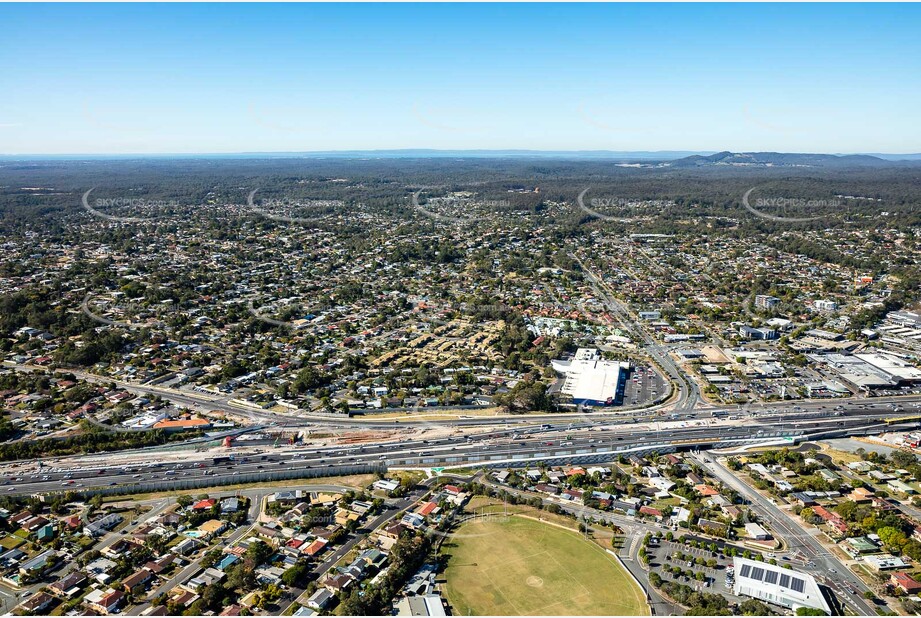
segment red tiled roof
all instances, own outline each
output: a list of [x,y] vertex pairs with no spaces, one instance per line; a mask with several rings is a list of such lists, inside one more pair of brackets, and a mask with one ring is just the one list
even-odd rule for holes
[[300,551],[310,556],[315,555],[323,550],[328,542],[322,539],[317,539],[305,548]]
[[908,573],[902,572],[896,572],[891,575],[893,582],[898,586],[902,588],[907,592],[911,592],[921,590],[921,583],[913,579]]
[[427,502],[421,506],[416,512],[423,516],[427,516],[433,512],[434,510],[438,508],[437,504],[434,502]]
[[116,590],[106,595],[99,600],[99,605],[105,608],[110,608],[116,606],[121,600],[124,597],[124,593],[118,590]]
[[701,484],[694,487],[695,491],[696,491],[703,496],[714,496],[719,494],[719,491],[705,484]]

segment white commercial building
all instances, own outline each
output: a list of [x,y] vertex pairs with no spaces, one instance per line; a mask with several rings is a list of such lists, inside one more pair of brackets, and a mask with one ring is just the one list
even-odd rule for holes
[[735,580],[733,593],[738,596],[747,596],[794,610],[804,607],[822,610],[828,615],[832,614],[831,607],[813,576],[767,563],[736,557],[734,561]]
[[864,353],[855,355],[856,357],[878,369],[879,369],[894,377],[900,382],[913,383],[921,381],[921,370],[909,363],[895,356],[881,353]]
[[599,349],[579,348],[572,360],[552,360],[552,366],[554,370],[565,375],[565,380],[560,392],[572,397],[575,404],[608,405],[619,402],[623,389],[628,363],[620,363],[602,359]]

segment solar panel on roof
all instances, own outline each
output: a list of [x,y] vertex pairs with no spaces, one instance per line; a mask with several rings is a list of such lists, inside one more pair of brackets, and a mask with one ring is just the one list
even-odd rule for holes
[[741,567],[741,569],[740,573],[741,577],[748,577],[750,572],[751,572],[751,566],[746,564]]
[[760,567],[753,567],[752,571],[751,578],[756,580],[761,581],[763,577],[764,573],[764,569]]
[[787,588],[789,587],[790,576],[786,574],[781,574],[780,577],[780,586]]
[[767,583],[772,584],[776,583],[779,575],[777,571],[768,570],[765,575],[764,580]]
[[795,591],[800,593],[804,592],[804,580],[796,578],[791,578],[791,588]]

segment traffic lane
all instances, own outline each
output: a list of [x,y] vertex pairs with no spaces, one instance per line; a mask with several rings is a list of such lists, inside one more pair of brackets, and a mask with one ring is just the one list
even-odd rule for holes
[[519,489],[496,483],[486,477],[481,477],[480,482],[494,490],[501,491],[527,499],[539,498],[544,505],[555,505],[565,512],[575,516],[584,518],[588,517],[598,519],[616,525],[625,531],[657,532],[657,527],[651,524],[609,511],[603,511],[572,502],[559,499],[554,499],[544,494]]
[[325,559],[312,570],[313,575],[317,578],[322,576],[359,542],[363,538],[352,533],[348,535],[346,542],[338,546],[329,557]]
[[[567,456],[605,451],[604,445],[592,438],[572,440],[567,450],[550,453],[542,453],[548,448],[561,448],[551,441],[530,440],[517,444],[506,444],[504,449],[472,441],[459,442],[454,446],[438,446],[433,448],[412,441],[403,447],[378,454],[378,461],[392,465],[401,464],[405,465],[420,464],[422,459],[449,463],[488,454],[489,458],[535,456]],[[233,476],[266,470],[265,462],[273,462],[277,465],[287,465],[289,469],[329,468],[335,466],[334,462],[344,465],[360,463],[372,464],[366,458],[367,453],[354,453],[350,456],[342,455],[330,456],[328,450],[307,453],[303,451],[266,457],[265,461],[260,460],[251,462],[246,459],[223,463],[223,472],[216,473],[220,468],[204,462],[198,464],[214,477],[223,478]],[[710,426],[660,430],[648,429],[633,440],[624,440],[617,448],[641,447],[654,441],[673,441],[679,439],[683,442],[697,440],[705,443],[711,440],[744,439],[757,439],[770,436],[756,425],[739,425]],[[65,488],[81,488],[109,485],[127,485],[164,479],[158,478],[164,472],[158,470],[132,474],[129,481],[127,473],[110,476],[97,474],[96,482],[68,484]],[[851,428],[857,430],[865,430],[864,424],[859,418],[824,420],[789,424],[793,428],[790,433],[800,433],[813,429],[820,429],[830,422],[834,423],[837,429]],[[7,491],[52,491],[59,490],[53,481],[27,483],[21,487],[12,487]],[[191,472],[185,471],[180,476],[188,476]],[[94,478],[87,471],[87,479]],[[718,435],[712,436],[715,428]]]
[[[504,434],[510,434],[515,430],[505,430],[482,436],[471,437],[464,440],[454,438],[365,445],[358,447],[324,447],[298,451],[297,455],[307,458],[315,458],[320,456],[347,457],[351,455],[387,452],[392,453],[403,450],[432,449],[440,447],[444,450],[454,449],[458,446]],[[47,467],[37,472],[15,472],[31,482],[74,480],[82,478],[88,479],[111,470],[118,470],[125,474],[136,474],[150,469],[150,465],[141,467],[137,464],[127,464],[114,468],[99,468],[91,467],[85,470],[71,468],[52,471]],[[159,468],[166,469],[166,474],[187,475],[179,470],[197,467],[212,467],[211,457],[203,457],[188,464],[174,464],[163,462],[154,465]],[[562,427],[531,429],[521,433],[564,431],[578,431],[582,428],[590,427],[599,423],[587,423]],[[263,455],[257,460],[252,456],[255,467],[261,461],[277,461],[291,457],[290,455]],[[628,433],[635,432],[635,428],[616,426],[609,427],[607,431]],[[224,465],[239,466],[247,461],[248,457],[244,456],[238,460]],[[536,446],[538,441],[517,440],[518,444],[530,444]]]
[[[302,470],[347,467],[351,465],[381,463],[389,465],[423,465],[423,459],[432,463],[457,463],[462,461],[535,456],[561,457],[608,452],[606,445],[595,441],[574,441],[566,445],[532,443],[501,449],[478,445],[466,445],[430,451],[414,448],[410,454],[403,449],[384,453],[376,459],[367,460],[360,456],[349,457],[343,456],[309,458],[295,455],[285,458],[280,457],[274,464],[286,466],[285,470]],[[149,482],[168,480],[182,481],[187,475],[164,477],[160,470],[129,475],[95,476],[63,486],[53,481],[30,483],[10,487],[9,492],[18,494],[32,492],[47,492],[85,489],[117,485],[134,485]],[[727,428],[725,433],[718,437],[686,431],[661,431],[657,437],[652,432],[630,441],[625,440],[617,445],[618,450],[656,445],[660,440],[673,441],[680,437],[683,441],[699,439],[704,444],[713,440],[744,439],[757,439],[759,435],[748,432],[745,428]],[[232,464],[223,468],[211,466],[206,469],[211,473],[198,476],[222,480],[246,474],[271,473],[273,465],[254,463]],[[557,450],[548,452],[552,448]]]
[[[389,505],[368,524],[359,529],[359,534],[350,534],[347,541],[326,559],[310,571],[316,581],[327,572],[360,541],[367,539],[368,534],[372,532],[416,501],[417,497],[408,497],[396,503],[400,506]],[[303,593],[303,589],[293,586],[285,597],[293,599],[291,603],[282,611],[282,615],[286,615],[291,607]],[[413,492],[413,494],[421,495],[425,492]]]
[[[230,475],[257,473],[274,465],[284,465],[291,469],[322,467],[330,467],[334,461],[342,465],[365,461],[368,454],[356,453],[349,455],[309,454],[301,452],[274,456],[264,461],[233,462],[217,464],[201,462],[192,465],[192,469],[168,476],[176,480],[198,474],[205,476],[224,477]],[[479,442],[460,443],[455,446],[429,449],[422,445],[413,445],[406,448],[386,451],[378,456],[379,461],[402,460],[424,457],[476,455],[478,452],[512,456],[523,452],[544,450],[548,447],[561,447],[553,441],[528,440],[517,444],[497,445],[485,445]],[[27,483],[28,488],[43,491],[56,490],[59,485],[65,489],[85,486],[83,481],[89,481],[89,485],[122,484],[140,483],[155,480],[165,480],[163,471],[147,469],[133,474],[125,473],[111,475],[73,472],[68,475],[75,477],[67,482],[43,481]],[[712,428],[683,429],[680,434],[683,439],[699,438],[705,441],[712,432]],[[577,449],[596,449],[602,446],[597,437],[583,440],[572,440],[567,446]],[[734,435],[758,437],[758,432],[745,427],[727,427],[722,431],[723,437]],[[673,430],[656,431],[656,439],[675,439],[679,434]],[[630,441],[623,440],[625,447],[648,441],[644,434]],[[654,434],[650,429],[647,433],[651,440]]]
[[[455,419],[448,421],[428,421],[394,420],[387,422],[372,420],[368,421],[357,418],[331,419],[327,416],[303,414],[298,417],[281,416],[273,413],[264,413],[253,411],[253,415],[271,421],[276,421],[283,419],[289,423],[297,418],[308,419],[321,423],[335,422],[345,424],[363,424],[376,423],[382,428],[400,424],[408,425],[419,424],[473,425],[488,424],[495,424],[501,422],[522,422],[522,420],[508,417],[498,418],[487,417],[483,418]],[[685,408],[689,410],[694,407],[695,401],[688,401],[688,397],[697,398],[698,389],[692,381],[689,387],[684,384],[684,380],[679,372],[678,377],[671,376],[679,381],[683,391],[689,390],[690,394],[685,391],[683,399]],[[667,354],[657,351],[652,354],[664,365],[673,362]],[[552,415],[531,415],[529,419],[551,419]],[[910,396],[896,396],[904,399]],[[621,409],[616,414],[625,411]],[[914,399],[921,399],[916,395]]]
[[[23,479],[28,478],[27,484],[44,489],[50,489],[57,483],[65,488],[77,485],[80,480],[116,481],[120,483],[141,482],[155,477],[166,476],[176,478],[225,470],[247,473],[265,469],[269,465],[297,465],[302,462],[306,465],[334,461],[345,463],[361,460],[375,454],[388,458],[455,451],[473,452],[482,447],[482,441],[470,441],[457,442],[444,441],[434,445],[414,442],[397,445],[384,445],[357,450],[338,449],[332,454],[328,449],[295,452],[265,456],[255,459],[244,457],[228,462],[215,463],[209,458],[178,465],[165,470],[162,464],[143,468],[130,468],[126,471],[118,470],[116,474],[106,474],[104,469],[90,470],[71,470],[49,474],[23,474]],[[517,448],[537,448],[543,445],[540,440],[520,441]]]
[[[217,479],[224,481],[231,481],[245,473],[240,472],[220,473],[209,475],[201,475],[194,477],[165,477],[155,473],[145,474],[138,478],[122,476],[106,477],[99,477],[99,483],[87,482],[64,486],[51,482],[34,483],[11,486],[12,491],[8,491],[8,495],[19,495],[35,493],[51,493],[63,491],[77,491],[97,489],[104,489],[108,487],[127,487],[149,483],[174,480],[178,487],[183,480],[192,480],[196,478]],[[312,469],[328,469],[332,473],[327,476],[346,475],[352,466],[318,465],[289,466],[285,469],[305,470]]]
[[[119,471],[124,475],[145,474],[154,468],[159,469],[163,474],[180,476],[197,468],[230,467],[245,467],[244,464],[249,464],[256,469],[261,463],[286,461],[295,458],[314,460],[321,457],[334,458],[347,458],[354,455],[381,452],[395,453],[401,451],[409,451],[427,448],[441,447],[448,449],[453,445],[466,445],[466,441],[455,438],[446,439],[398,441],[358,446],[341,446],[308,448],[283,454],[257,455],[238,455],[234,461],[217,464],[212,463],[215,456],[202,456],[187,463],[159,462],[152,464],[139,464],[135,463],[118,466],[100,467],[90,466],[86,469],[72,468],[63,469],[46,466],[41,471],[31,472],[16,471],[14,474],[32,482],[88,479],[105,474],[110,471]],[[516,430],[504,430],[497,432],[491,432],[490,436],[506,433],[511,433]],[[98,459],[98,455],[94,455],[93,459]]]
[[[387,451],[394,452],[393,448],[419,448],[420,441],[402,442],[404,443],[386,443],[363,445],[359,447],[323,447],[301,452],[306,456],[347,451],[353,454]],[[29,477],[30,482],[38,482],[39,478],[51,480],[67,479],[71,477],[89,478],[95,473],[91,471],[60,470],[52,473],[46,468],[41,471],[30,474],[25,472],[24,477]],[[578,431],[582,428],[594,425],[603,425],[599,418],[592,421],[566,425],[559,425],[537,429],[533,426],[521,431],[528,433],[538,431],[543,432]],[[845,410],[840,413],[850,419],[868,418],[878,414],[887,416],[898,414],[881,408],[869,410]],[[785,420],[795,424],[798,418],[804,421],[817,418],[826,418],[831,412],[811,412],[787,413],[785,418],[782,411],[778,415]],[[459,438],[451,437],[442,439],[428,440],[421,440],[421,444],[426,445],[439,446],[451,444],[463,444]],[[635,428],[621,425],[607,428],[613,432],[636,432]],[[489,435],[499,435],[515,432],[514,427],[493,432]],[[726,425],[726,431],[738,431],[731,426]],[[122,470],[136,471],[127,466],[122,466]],[[761,413],[761,418],[774,415]],[[97,476],[101,468],[94,471]],[[268,457],[270,461],[274,460],[272,455]],[[206,463],[205,458],[199,463]],[[97,454],[94,458],[99,459]]]
[[[72,471],[65,475],[72,477],[67,483],[50,480],[27,482],[11,488],[20,494],[26,491],[47,492],[113,485],[129,485],[155,481],[172,480],[180,481],[187,477],[206,476],[213,478],[222,478],[262,472],[269,473],[282,464],[288,469],[304,469],[344,467],[363,463],[370,464],[387,460],[400,460],[419,456],[426,446],[410,443],[394,450],[389,450],[375,460],[366,457],[378,453],[353,453],[349,455],[330,455],[325,451],[305,452],[301,451],[275,455],[253,461],[244,458],[215,465],[211,460],[188,464],[189,467],[173,475],[159,467],[143,468],[133,474],[129,472],[139,469],[133,468],[128,472],[120,472],[113,475],[94,473],[90,471]],[[465,442],[453,447],[444,447],[439,450],[474,453],[478,444]]]

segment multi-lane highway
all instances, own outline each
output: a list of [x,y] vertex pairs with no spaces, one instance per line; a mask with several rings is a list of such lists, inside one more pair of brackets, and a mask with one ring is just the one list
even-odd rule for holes
[[[921,395],[902,397],[776,403],[703,409],[665,406],[638,411],[606,410],[592,413],[477,416],[434,420],[420,415],[386,419],[310,414],[283,414],[262,410],[249,411],[253,421],[264,425],[283,424],[288,428],[301,427],[346,428],[352,431],[389,429],[390,438],[377,437],[359,446],[284,446],[259,454],[247,449],[229,452],[233,459],[214,460],[215,452],[193,451],[203,443],[189,443],[180,463],[156,449],[144,450],[143,465],[132,462],[131,452],[90,455],[39,464],[33,461],[0,464],[0,493],[14,495],[135,486],[174,482],[176,487],[286,478],[343,474],[358,466],[426,468],[437,467],[473,467],[483,465],[519,465],[537,461],[599,463],[634,452],[705,448],[794,439],[878,433],[886,429],[883,420],[921,413]],[[205,410],[227,409],[224,401],[215,401],[213,395],[154,386],[121,384],[136,393],[162,396],[175,404]],[[99,381],[98,377],[80,373],[79,377]],[[690,396],[691,389],[685,389],[681,401]],[[918,426],[916,421],[902,427]]]
[[[266,478],[288,474],[332,475],[363,464],[393,467],[423,468],[513,464],[534,461],[566,461],[601,462],[632,452],[740,445],[788,438],[797,440],[834,435],[857,435],[880,432],[886,427],[880,419],[901,415],[885,405],[839,411],[821,410],[762,411],[754,416],[740,414],[729,417],[610,423],[610,419],[589,417],[562,423],[507,422],[487,431],[427,439],[416,437],[358,445],[308,446],[282,446],[259,453],[250,449],[184,452],[180,461],[166,451],[144,451],[144,463],[113,463],[116,456],[101,454],[71,457],[60,460],[10,462],[0,465],[5,480],[0,491],[13,495],[138,485],[153,482],[199,480],[201,485],[232,482],[237,477],[260,476]],[[130,451],[118,455],[130,462]]]

